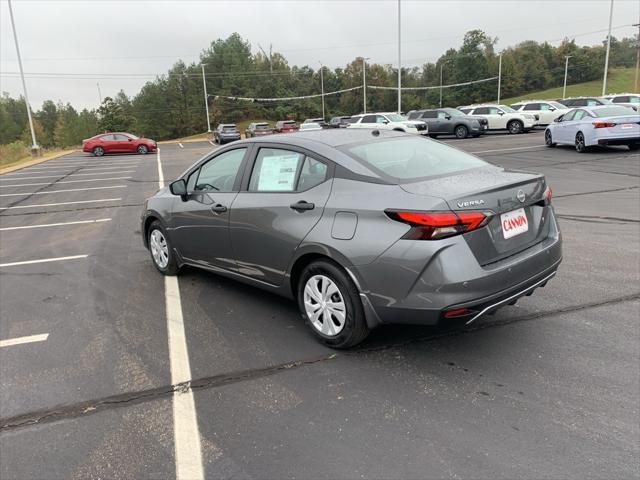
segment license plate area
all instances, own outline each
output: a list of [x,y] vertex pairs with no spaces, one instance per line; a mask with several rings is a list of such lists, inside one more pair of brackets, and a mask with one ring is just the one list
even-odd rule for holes
[[623,129],[629,129],[633,128],[633,124],[627,123],[629,124],[622,124],[621,127]]
[[524,208],[520,208],[515,210],[501,214],[500,219],[504,239],[509,239],[527,232],[529,229],[527,216]]

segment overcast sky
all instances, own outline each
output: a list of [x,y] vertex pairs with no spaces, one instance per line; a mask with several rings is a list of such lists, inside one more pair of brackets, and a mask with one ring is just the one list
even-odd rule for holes
[[[258,52],[258,44],[267,49],[271,43],[274,49],[284,54],[291,65],[308,65],[315,69],[320,61],[331,67],[343,66],[357,56],[365,56],[378,63],[397,63],[397,0],[349,0],[229,1],[185,0],[12,0],[31,105],[37,110],[45,99],[68,101],[78,108],[98,106],[97,81],[104,97],[122,89],[133,96],[145,82],[166,71],[179,58],[188,63],[198,60],[199,53],[217,38],[225,38],[235,31],[251,42],[253,52]],[[434,60],[448,48],[458,48],[466,31],[477,27],[498,38],[497,50],[529,39],[557,44],[566,36],[581,44],[593,45],[605,38],[608,24],[609,0],[461,0],[402,0],[402,48],[403,66],[411,66]],[[7,0],[0,0],[0,90],[16,96],[22,93],[11,28]],[[630,24],[639,22],[640,4],[637,0],[615,0],[613,23],[615,37],[632,36],[636,31]],[[74,74],[53,79],[52,73]]]

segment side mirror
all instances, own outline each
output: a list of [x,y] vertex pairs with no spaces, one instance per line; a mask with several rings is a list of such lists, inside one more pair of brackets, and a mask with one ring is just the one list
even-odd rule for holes
[[505,114],[503,113],[505,112],[501,111],[496,112],[498,113],[498,115],[502,116]]
[[132,138],[128,138],[128,141],[131,142],[134,140]]
[[555,107],[551,107],[550,106],[549,111],[554,111],[557,109]]
[[173,182],[169,185],[170,190],[173,195],[180,196],[185,196],[187,193],[187,189],[186,182],[184,179],[180,179]]
[[563,116],[560,116],[556,118],[555,117],[554,122],[558,123],[561,122],[562,122]]
[[445,115],[445,118],[446,120],[450,120],[452,118],[451,115],[447,115],[449,114]]
[[385,124],[389,124],[389,121],[388,120],[384,120],[383,123]]

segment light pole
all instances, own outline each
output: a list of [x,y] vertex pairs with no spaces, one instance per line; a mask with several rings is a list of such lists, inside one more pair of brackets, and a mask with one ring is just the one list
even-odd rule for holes
[[366,87],[366,60],[370,59],[368,58],[370,57],[363,57],[362,60],[363,82],[363,113],[367,113],[367,92]]
[[636,66],[634,86],[634,92],[638,93],[639,89],[638,90],[639,85],[638,83],[640,68],[640,23],[631,25],[638,27],[639,30],[636,42]]
[[99,105],[103,104],[102,103],[101,89],[100,88],[99,82],[96,83],[99,97]]
[[501,92],[501,80],[502,62],[502,58],[503,54],[502,51],[499,55],[499,63],[498,82],[497,103],[500,104]]
[[325,100],[324,95],[323,74],[323,67],[324,69],[322,62],[319,61],[320,67],[321,65],[320,71],[321,89],[322,109],[322,114],[323,122],[325,119]]
[[563,92],[563,96],[562,94],[563,99],[566,98],[566,88],[567,84],[568,68],[569,58],[573,57],[569,55],[568,55],[566,56],[565,57],[565,70],[564,75]]
[[610,7],[609,24],[607,41],[607,45],[605,59],[605,63],[603,80],[602,91],[602,96],[604,96],[606,92],[607,78],[609,59],[611,39],[613,8],[614,0],[611,0]]
[[398,0],[397,4],[398,6],[398,19],[397,17],[398,23],[398,89],[397,93],[398,113],[399,115],[401,112],[401,0]]
[[31,152],[32,156],[37,156],[39,152],[39,148],[37,144],[31,111],[27,93],[26,83],[25,81],[23,69],[16,30],[12,8],[11,0],[8,0],[8,4],[11,22],[19,66],[26,106],[32,141]]
[[207,133],[211,133],[210,121],[208,105],[208,97],[206,85],[205,71],[204,68],[205,64],[201,64],[202,74],[203,83],[204,95],[205,106],[207,122],[207,129],[208,127]]

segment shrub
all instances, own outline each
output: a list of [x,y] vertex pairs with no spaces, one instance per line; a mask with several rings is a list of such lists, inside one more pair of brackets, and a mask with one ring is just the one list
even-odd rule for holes
[[7,165],[15,162],[21,159],[30,155],[30,152],[23,142],[18,140],[8,144],[0,145],[0,165]]

